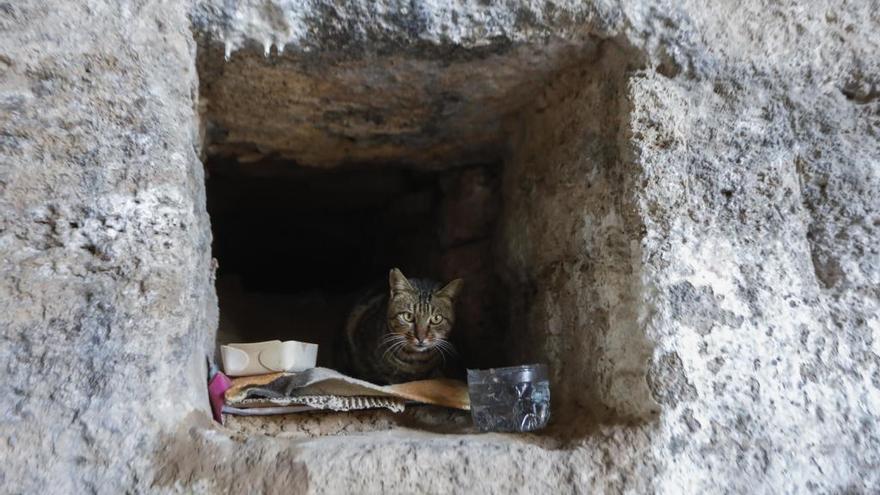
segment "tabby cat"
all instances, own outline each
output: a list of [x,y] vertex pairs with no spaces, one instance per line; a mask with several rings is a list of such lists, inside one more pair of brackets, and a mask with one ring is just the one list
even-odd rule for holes
[[438,375],[443,361],[455,351],[447,340],[455,320],[454,304],[463,284],[462,279],[456,279],[441,287],[439,283],[425,279],[407,279],[400,270],[393,268],[389,275],[389,288],[371,291],[355,306],[349,316],[345,329],[345,351],[348,371],[357,377],[377,383],[396,383],[427,378]]

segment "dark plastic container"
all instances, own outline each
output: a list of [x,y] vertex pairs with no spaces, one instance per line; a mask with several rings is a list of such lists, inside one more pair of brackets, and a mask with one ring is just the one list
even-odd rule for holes
[[472,418],[477,427],[483,432],[525,432],[538,430],[545,427],[550,417],[550,392],[547,366],[543,364],[531,364],[527,365],[483,370],[468,370],[468,384]]

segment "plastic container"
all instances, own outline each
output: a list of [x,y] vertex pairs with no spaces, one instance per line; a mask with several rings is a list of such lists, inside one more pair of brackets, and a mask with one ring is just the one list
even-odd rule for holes
[[480,430],[486,432],[525,432],[538,430],[545,427],[550,417],[550,392],[547,366],[543,364],[531,364],[519,366],[481,370],[468,370],[468,387],[473,421]]
[[318,349],[317,344],[294,341],[286,341],[275,340],[255,343],[233,343],[221,346],[221,357],[223,362],[225,374],[230,377],[249,376],[277,372],[298,372],[315,367]]

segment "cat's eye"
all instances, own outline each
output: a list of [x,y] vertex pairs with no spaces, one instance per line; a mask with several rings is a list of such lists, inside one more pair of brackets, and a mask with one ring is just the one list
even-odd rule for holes
[[432,316],[431,315],[430,322],[432,324],[438,324],[442,322],[443,318],[441,315],[436,314]]
[[411,322],[415,319],[413,313],[409,312],[404,312],[400,314],[400,315],[403,320],[407,322]]

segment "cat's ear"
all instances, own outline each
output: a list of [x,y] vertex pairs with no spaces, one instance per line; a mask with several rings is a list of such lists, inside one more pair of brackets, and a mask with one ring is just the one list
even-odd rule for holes
[[389,274],[389,284],[392,295],[403,292],[415,292],[415,290],[408,280],[400,270],[396,268],[392,268]]
[[460,277],[450,282],[440,289],[434,293],[434,297],[444,297],[450,300],[454,300],[460,292],[463,286],[464,281]]

